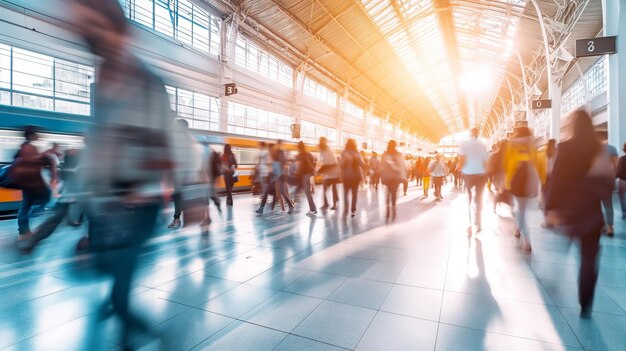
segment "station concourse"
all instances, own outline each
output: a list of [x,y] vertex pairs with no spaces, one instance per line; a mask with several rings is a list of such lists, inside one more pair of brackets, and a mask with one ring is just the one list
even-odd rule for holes
[[261,350],[626,350],[626,39],[626,3],[622,0],[75,0],[0,0],[0,350]]

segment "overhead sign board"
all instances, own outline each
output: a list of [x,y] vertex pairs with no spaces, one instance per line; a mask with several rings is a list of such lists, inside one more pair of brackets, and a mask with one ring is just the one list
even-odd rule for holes
[[551,108],[551,100],[533,100],[531,104],[532,109],[544,109]]
[[616,45],[616,36],[611,36],[609,37],[599,37],[595,38],[585,39],[576,40],[576,45],[575,56],[578,57],[594,56],[608,54],[613,54],[617,52]]

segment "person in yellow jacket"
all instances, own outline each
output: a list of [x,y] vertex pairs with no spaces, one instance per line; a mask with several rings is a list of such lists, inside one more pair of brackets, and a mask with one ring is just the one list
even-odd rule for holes
[[527,127],[519,127],[505,149],[503,161],[505,188],[513,195],[515,204],[515,215],[517,227],[515,235],[517,237],[523,236],[522,248],[528,254],[531,250],[530,234],[526,222],[526,209],[530,199],[537,197],[539,191],[540,183],[545,182],[546,174],[546,168],[543,164],[548,162],[542,162],[542,156],[537,152],[532,131]]

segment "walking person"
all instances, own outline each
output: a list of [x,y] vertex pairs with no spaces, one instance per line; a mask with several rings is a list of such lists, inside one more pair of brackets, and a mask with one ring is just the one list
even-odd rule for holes
[[296,189],[295,194],[297,195],[303,189],[309,206],[309,212],[306,214],[310,216],[317,214],[317,209],[312,196],[311,189],[310,180],[315,170],[314,158],[311,153],[307,151],[304,142],[300,141],[298,145],[298,153],[296,161],[297,161],[295,176],[296,182]]
[[543,174],[540,174],[541,167],[540,167],[533,136],[531,130],[527,127],[518,127],[515,131],[514,135],[507,145],[503,158],[505,175],[505,188],[512,194],[514,199],[515,217],[517,228],[515,234],[516,239],[522,237],[522,248],[525,253],[530,253],[532,249],[531,242],[531,238],[526,219],[526,212],[530,200],[537,197]]
[[396,148],[396,140],[390,140],[386,152],[382,154],[381,162],[381,178],[383,185],[387,186],[386,201],[386,220],[395,220],[396,216],[396,210],[397,194],[399,186],[407,177],[407,172],[404,160],[401,153]]
[[238,177],[236,177],[236,170],[238,166],[235,156],[232,151],[230,144],[225,144],[223,153],[221,157],[222,165],[222,173],[224,181],[227,194],[227,198],[226,203],[227,206],[233,206],[233,202],[232,191],[234,184],[238,181]]
[[42,177],[42,171],[45,167],[49,167],[50,171],[50,184],[57,184],[57,168],[54,161],[50,159],[49,155],[39,152],[37,148],[33,143],[39,139],[35,127],[30,126],[25,128],[24,133],[24,141],[19,150],[14,157],[14,161],[10,167],[12,180],[19,183],[16,187],[22,190],[22,201],[17,215],[18,231],[18,247],[22,249],[26,246],[30,246],[30,241],[33,239],[34,235],[30,228],[30,218],[32,210],[34,206],[45,206],[50,200],[51,194],[51,190]]
[[431,184],[431,177],[428,168],[431,162],[431,157],[426,157],[421,164],[420,172],[422,180],[423,194],[423,198],[427,198],[429,195],[429,191]]
[[407,193],[409,182],[410,177],[412,172],[411,171],[411,163],[410,156],[406,155],[404,159],[405,168],[407,173],[406,177],[407,178],[402,181],[403,187],[403,192],[404,196],[407,196]]
[[360,154],[358,153],[355,139],[348,139],[344,150],[341,154],[341,169],[343,182],[344,196],[344,205],[343,218],[346,218],[348,213],[348,208],[350,209],[351,217],[356,217],[356,207],[358,196],[359,185],[362,180],[362,171],[365,166]]
[[323,199],[323,205],[321,209],[324,211],[330,207],[326,197],[327,189],[331,188],[332,199],[333,203],[331,210],[335,210],[337,207],[338,196],[337,189],[337,184],[340,180],[340,168],[336,157],[332,150],[328,145],[327,139],[325,137],[321,137],[319,141],[320,156],[318,173],[322,175],[323,181],[323,191],[322,195]]
[[378,154],[374,151],[373,151],[369,161],[370,179],[370,186],[371,186],[376,190],[378,190],[378,186],[380,182],[380,161],[378,157]]
[[[606,222],[606,224],[603,230],[606,235],[610,237],[614,236],[614,216],[613,195],[613,191],[603,199],[602,204],[603,205]],[[604,145],[604,151],[609,159],[607,166],[614,175],[618,165],[619,153],[615,147],[605,142]]]
[[553,169],[556,156],[557,152],[555,139],[549,139],[544,152],[540,154],[540,166],[544,168],[545,172],[545,178],[542,183],[541,192],[542,199],[541,203],[541,207],[543,210],[544,218],[544,222],[540,225],[544,228],[551,228],[555,225],[551,224],[545,210],[545,203],[547,188],[548,183]]
[[[468,230],[468,236],[471,236],[473,232],[473,224],[478,232],[482,231],[481,221],[483,201],[483,195],[487,180],[485,166],[488,156],[487,149],[484,143],[478,139],[479,135],[479,128],[472,128],[470,131],[470,139],[466,141],[461,145],[459,154],[460,156],[460,168],[468,195],[468,211],[470,219]],[[472,207],[474,207],[474,215],[472,219]]]
[[267,198],[271,192],[271,182],[270,175],[271,157],[268,150],[265,142],[260,142],[259,146],[260,152],[257,160],[256,169],[257,176],[259,177],[259,181],[261,188],[261,206],[257,209],[256,214],[262,214]]
[[437,200],[443,200],[443,197],[441,191],[444,180],[448,173],[447,168],[443,159],[443,155],[438,152],[435,156],[434,160],[431,161],[428,167],[429,172],[432,178],[434,186],[434,195]]
[[285,153],[282,147],[282,141],[278,140],[276,144],[270,149],[270,154],[272,162],[271,165],[271,181],[274,186],[274,194],[272,205],[272,210],[273,210],[277,201],[280,203],[282,211],[285,211],[285,202],[289,206],[288,214],[294,213],[294,204],[289,195],[287,184],[287,177],[285,161]]
[[[618,180],[618,191],[620,204],[622,215],[622,220],[626,220],[626,155],[620,157],[618,163],[617,171],[616,172],[616,176]],[[622,151],[626,153],[626,142],[623,146]]]
[[570,117],[571,138],[559,144],[553,171],[548,185],[546,207],[551,217],[563,228],[568,236],[578,241],[580,245],[581,261],[578,282],[578,296],[581,309],[580,318],[590,318],[599,267],[598,255],[600,247],[600,237],[604,222],[602,211],[602,200],[611,193],[614,186],[614,180],[607,169],[606,165],[609,161],[603,154],[605,149],[595,132],[590,115],[585,110],[575,110]]

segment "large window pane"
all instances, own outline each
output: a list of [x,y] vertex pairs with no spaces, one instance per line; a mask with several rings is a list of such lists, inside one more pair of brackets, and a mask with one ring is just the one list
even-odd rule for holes
[[53,98],[48,98],[36,96],[17,93],[13,93],[13,105],[15,106],[29,108],[33,109],[48,110],[53,111]]
[[155,25],[154,29],[159,32],[171,37],[174,37],[174,19],[173,17],[174,5],[170,2],[169,6],[167,0],[158,0],[155,4],[155,20],[154,18]]
[[[153,21],[154,13],[153,9],[154,5],[152,0],[134,0],[134,8],[131,9],[130,19],[135,21],[148,27],[153,28]],[[127,0],[127,4],[128,2],[131,0]]]
[[5,89],[10,89],[11,67],[11,47],[7,45],[0,44],[0,89],[4,88]]
[[52,96],[53,88],[53,58],[48,56],[16,48],[13,48],[13,89],[19,91]]

